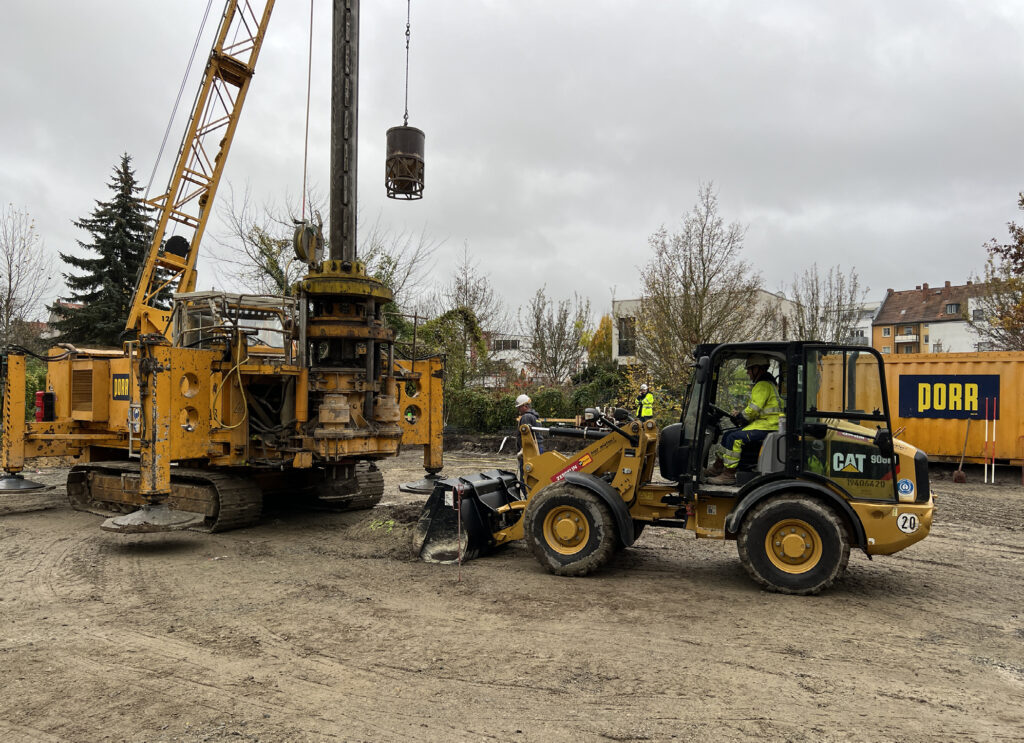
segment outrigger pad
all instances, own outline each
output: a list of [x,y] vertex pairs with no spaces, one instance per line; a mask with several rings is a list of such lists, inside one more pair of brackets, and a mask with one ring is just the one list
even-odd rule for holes
[[18,474],[7,474],[0,477],[0,493],[5,492],[30,492],[51,489],[52,487],[26,479],[22,476]]
[[169,532],[182,530],[202,525],[205,518],[202,514],[172,509],[163,503],[145,505],[140,509],[131,513],[107,519],[101,525],[101,529],[106,531],[124,534]]
[[490,470],[472,475],[438,481],[426,503],[414,530],[413,547],[421,559],[427,562],[447,564],[469,560],[489,551],[494,547],[493,533],[514,523],[522,512],[498,513],[498,508],[521,499],[518,480],[514,473],[501,470]]
[[437,483],[443,479],[442,475],[434,473],[429,473],[420,480],[399,484],[399,491],[404,492],[418,494],[431,494]]

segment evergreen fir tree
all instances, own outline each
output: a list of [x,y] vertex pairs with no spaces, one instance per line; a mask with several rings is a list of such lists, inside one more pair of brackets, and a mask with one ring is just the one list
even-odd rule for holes
[[114,346],[120,345],[130,309],[138,272],[149,248],[151,226],[144,203],[137,194],[142,190],[135,178],[127,152],[114,170],[114,177],[108,185],[115,195],[108,201],[97,201],[91,216],[74,222],[75,226],[87,231],[92,239],[88,242],[78,241],[78,245],[95,257],[83,257],[60,253],[61,259],[78,272],[62,274],[71,293],[67,303],[81,304],[81,308],[71,308],[58,302],[51,308],[61,319],[54,324],[61,334],[61,338],[70,342]]

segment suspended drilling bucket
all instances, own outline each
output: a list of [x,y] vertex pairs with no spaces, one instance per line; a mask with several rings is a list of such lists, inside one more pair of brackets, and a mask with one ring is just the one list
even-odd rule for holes
[[396,126],[387,130],[386,185],[388,198],[414,200],[422,198],[424,186],[424,171],[425,133],[418,128],[406,126]]

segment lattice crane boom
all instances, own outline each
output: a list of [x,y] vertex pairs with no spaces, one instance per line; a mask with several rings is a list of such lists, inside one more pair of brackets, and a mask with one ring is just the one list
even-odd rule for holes
[[275,1],[227,0],[226,5],[195,104],[166,192],[147,202],[159,212],[156,229],[136,287],[126,328],[146,334],[157,333],[170,337],[170,311],[160,306],[159,297],[163,291],[187,292],[195,290],[198,249],[249,87]]

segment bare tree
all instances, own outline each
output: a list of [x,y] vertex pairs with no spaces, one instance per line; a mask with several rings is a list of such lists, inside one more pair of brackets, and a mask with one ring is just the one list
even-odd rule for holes
[[857,323],[859,306],[865,301],[866,289],[862,289],[855,268],[844,274],[840,266],[832,266],[824,276],[819,271],[818,265],[814,263],[801,274],[795,274],[789,289],[794,305],[789,314],[791,335],[797,340],[813,340],[831,343],[846,343]]
[[590,330],[590,301],[575,295],[573,300],[563,300],[555,302],[546,295],[546,287],[541,287],[527,305],[525,316],[520,316],[520,328],[527,341],[527,348],[523,354],[525,362],[552,385],[561,385],[582,366],[586,353],[584,339],[588,337]]
[[43,299],[51,283],[52,265],[33,221],[27,211],[22,211],[9,204],[0,214],[0,344],[5,345],[12,343],[26,344],[35,338],[28,329],[27,322],[36,319],[43,305]]
[[467,242],[463,248],[462,257],[450,280],[434,292],[424,304],[423,312],[432,317],[440,318],[454,312],[472,315],[476,324],[462,323],[453,327],[454,336],[449,347],[449,361],[454,363],[453,355],[464,357],[466,366],[464,378],[469,379],[484,374],[492,373],[491,353],[486,343],[479,342],[475,334],[482,333],[482,337],[507,334],[511,325],[506,308],[500,297],[495,291],[487,275],[480,271],[479,262],[473,259]]
[[359,259],[365,263],[368,273],[384,283],[393,293],[395,305],[403,311],[408,311],[419,302],[432,274],[437,249],[443,244],[443,240],[438,240],[428,235],[425,228],[418,233],[406,230],[396,230],[383,224],[379,215],[360,240]]
[[[302,213],[288,206],[283,210],[274,204],[265,204],[260,207],[253,205],[248,184],[241,196],[237,195],[232,185],[228,184],[228,198],[222,202],[220,214],[228,238],[215,240],[225,250],[214,259],[229,268],[246,291],[270,294],[290,294],[294,285],[307,271],[306,265],[296,257],[292,245],[295,223],[293,215]],[[323,200],[318,194],[310,193],[307,197],[311,222],[323,230],[322,210]]]
[[641,273],[643,288],[636,326],[638,360],[646,365],[653,382],[677,390],[688,380],[692,350],[696,345],[711,342],[741,341],[765,337],[777,319],[774,305],[760,301],[761,277],[741,256],[746,228],[735,222],[727,225],[718,212],[718,199],[711,183],[700,183],[696,205],[684,218],[679,232],[671,233],[663,226],[648,239],[653,255]]
[[[249,290],[273,294],[289,294],[294,286],[308,271],[307,265],[296,257],[293,247],[295,226],[302,221],[303,210],[286,198],[284,207],[271,203],[258,207],[253,205],[248,187],[239,198],[229,184],[229,194],[220,215],[229,237],[217,241],[224,250],[217,260],[228,266]],[[393,292],[395,305],[402,309],[410,307],[419,297],[432,267],[433,256],[440,244],[423,232],[416,234],[405,231],[395,231],[383,225],[379,216],[368,230],[364,230],[358,257],[366,266],[367,273],[381,281]],[[324,197],[313,189],[307,193],[305,209],[306,221],[318,228],[324,237],[325,252],[330,249],[326,237],[330,230],[323,217],[326,210]]]

